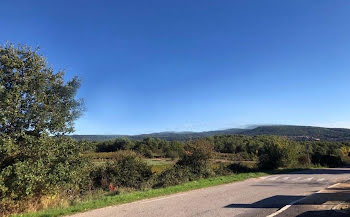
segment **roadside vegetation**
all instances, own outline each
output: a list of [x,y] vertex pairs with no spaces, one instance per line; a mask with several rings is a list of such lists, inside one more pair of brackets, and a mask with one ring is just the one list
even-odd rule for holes
[[241,180],[261,176],[280,168],[306,168],[314,166],[337,167],[349,162],[350,142],[318,141],[295,141],[283,137],[271,136],[220,135],[184,141],[170,141],[154,138],[146,138],[139,140],[132,140],[124,138],[101,142],[85,141],[78,141],[64,135],[74,131],[73,124],[83,110],[83,103],[75,97],[80,82],[76,77],[69,81],[64,81],[64,72],[55,72],[48,65],[45,59],[37,51],[27,47],[8,44],[0,48],[0,215],[5,216],[18,213],[29,213],[21,216],[57,216],[109,205],[127,202]]

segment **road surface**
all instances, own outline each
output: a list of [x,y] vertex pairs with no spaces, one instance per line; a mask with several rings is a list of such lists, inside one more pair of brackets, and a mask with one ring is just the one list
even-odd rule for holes
[[244,217],[267,216],[274,213],[284,206],[336,183],[350,179],[350,168],[333,168],[331,169],[320,169],[301,171],[289,174],[272,175],[229,184],[206,188],[157,198],[143,200],[130,203],[93,210],[73,215],[75,217],[138,217],[142,216],[163,217],[180,217],[199,216],[203,217],[222,216],[233,216]]

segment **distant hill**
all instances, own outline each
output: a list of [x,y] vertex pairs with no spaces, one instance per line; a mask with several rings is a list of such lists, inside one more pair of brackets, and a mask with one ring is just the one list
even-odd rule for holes
[[103,141],[115,139],[119,137],[127,137],[129,136],[117,135],[71,135],[70,137],[77,140],[84,140],[99,141]]
[[102,141],[114,139],[122,137],[126,137],[130,139],[140,140],[145,138],[150,137],[158,138],[171,141],[176,140],[184,141],[185,140],[194,139],[211,136],[218,135],[227,135],[238,134],[246,130],[247,129],[231,128],[233,129],[219,130],[215,131],[195,132],[164,132],[145,134],[135,135],[129,136],[131,135],[72,135],[71,137],[78,140],[85,140]]
[[270,135],[285,136],[292,139],[299,140],[320,140],[343,141],[350,141],[350,129],[340,128],[329,128],[306,126],[278,125],[272,125],[270,126],[259,126],[255,128],[251,129],[246,129],[234,128],[230,129],[213,131],[197,132],[164,132],[147,134],[143,134],[131,136],[127,135],[72,135],[71,137],[78,140],[88,140],[101,141],[114,139],[120,137],[126,137],[132,139],[142,139],[147,137],[151,137],[163,139],[171,141],[174,140],[183,140],[181,141],[192,139],[217,135],[232,135],[234,134],[256,136],[257,135]]
[[258,135],[271,135],[284,136],[299,140],[321,140],[344,141],[350,141],[350,129],[340,128],[325,128],[321,127],[303,126],[279,125],[273,125],[271,126],[260,126],[250,130],[243,131],[242,134],[251,136]]
[[242,133],[246,129],[233,128],[231,129],[213,131],[195,132],[162,132],[158,133],[144,134],[133,136],[128,136],[129,138],[134,139],[142,139],[147,137],[151,137],[163,139],[171,141],[174,140],[181,140],[181,141],[185,140],[194,139],[211,136],[218,135],[229,135]]

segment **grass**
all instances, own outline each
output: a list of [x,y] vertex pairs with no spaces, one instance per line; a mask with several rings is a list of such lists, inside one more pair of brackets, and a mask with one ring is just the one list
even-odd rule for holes
[[145,159],[145,160],[147,164],[152,166],[157,165],[169,165],[169,164],[171,165],[175,163],[176,162],[172,160],[169,158],[149,158]]
[[149,159],[145,159],[146,163],[151,166],[152,172],[154,173],[158,173],[158,174],[169,168],[171,168],[175,163],[175,161],[174,161],[169,158],[147,158]]
[[256,173],[244,173],[203,179],[169,187],[156,189],[151,189],[143,191],[138,191],[116,195],[105,195],[98,199],[81,202],[72,205],[68,207],[60,207],[49,209],[43,210],[36,212],[20,214],[12,215],[15,217],[53,217],[67,215],[75,213],[104,207],[112,205],[116,205],[135,201],[150,198],[188,191],[196,189],[224,184],[262,176],[269,174],[270,173],[258,172]]

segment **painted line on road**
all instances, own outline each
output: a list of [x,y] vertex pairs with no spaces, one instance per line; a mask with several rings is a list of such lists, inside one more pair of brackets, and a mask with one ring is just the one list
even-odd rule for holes
[[276,212],[271,214],[265,217],[273,217],[281,213],[286,210],[294,204],[302,200],[303,199],[305,198],[301,198],[301,199],[294,201],[291,203],[283,207]]
[[332,188],[342,183],[337,183],[335,184],[334,184],[324,189],[322,189],[314,193],[297,200],[292,202],[287,205],[286,205],[274,213],[271,214],[265,217],[273,217],[281,213],[289,208],[296,203],[306,198],[311,196],[322,192],[327,189]]
[[272,181],[277,179],[281,176],[276,176],[271,178],[267,179]]
[[318,179],[317,182],[320,182],[325,180],[325,178],[320,178],[322,179]]
[[272,176],[262,176],[264,177],[260,177],[258,178],[264,180],[270,178]]
[[[342,183],[337,183],[335,184],[334,184],[326,188],[326,189],[322,189],[320,192],[327,189],[335,187],[336,186]],[[317,193],[318,193],[318,192],[317,191]]]
[[301,180],[304,182],[308,182],[312,180],[314,178],[312,177],[308,178],[304,179],[306,180]]
[[291,177],[285,177],[281,180],[285,180],[284,181],[289,179]]
[[293,179],[292,180],[292,181],[296,181],[300,179],[301,179],[301,177],[297,177]]

